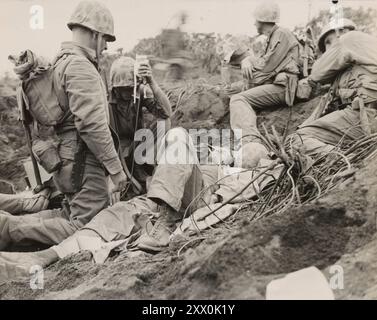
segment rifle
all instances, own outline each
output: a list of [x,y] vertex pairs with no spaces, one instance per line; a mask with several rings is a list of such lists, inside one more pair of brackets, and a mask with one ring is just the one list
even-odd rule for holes
[[311,27],[307,27],[306,31],[306,35],[304,49],[304,55],[303,60],[304,58],[303,65],[303,75],[305,78],[308,77],[309,73],[309,59],[310,45],[313,40],[313,33]]
[[[138,195],[142,193],[142,187],[139,182],[135,179],[133,175],[134,167],[134,159],[132,159],[132,166],[131,171],[129,170],[121,150],[119,134],[119,130],[116,119],[116,113],[114,109],[116,107],[112,103],[108,103],[110,119],[110,123],[109,127],[113,137],[113,139],[117,141],[116,146],[115,145],[120,160],[124,171],[129,180],[129,184],[123,193],[126,194],[131,184],[134,186],[135,191]],[[136,133],[139,115],[137,112],[137,116],[135,128]],[[139,111],[140,105],[140,99],[137,99],[137,107]],[[134,145],[135,141],[133,141],[132,150],[132,155],[134,151]],[[111,93],[109,95],[111,98]],[[109,99],[112,100],[112,98]]]
[[44,188],[43,185],[39,168],[38,163],[32,149],[32,137],[30,128],[31,118],[30,114],[28,114],[25,101],[23,92],[20,86],[17,91],[17,102],[19,110],[19,119],[22,123],[25,133],[27,144],[29,150],[34,172],[35,177],[37,185],[33,191],[34,193],[38,193]]
[[333,85],[325,95],[321,97],[320,101],[318,105],[314,110],[312,113],[300,126],[304,126],[315,120],[319,119],[320,118],[325,114],[328,109],[330,104],[333,102],[335,89],[337,87]]

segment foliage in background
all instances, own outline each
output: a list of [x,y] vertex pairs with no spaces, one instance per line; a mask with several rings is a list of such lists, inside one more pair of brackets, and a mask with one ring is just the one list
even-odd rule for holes
[[[354,9],[346,6],[343,10],[344,19],[345,18],[351,19],[357,26],[358,30],[366,32],[371,34],[377,36],[377,9],[359,7],[358,9]],[[310,20],[308,24],[312,29],[314,33],[316,40],[320,34],[323,27],[329,23],[331,16],[329,10],[321,10],[317,16]],[[295,30],[299,29],[296,26]]]
[[[220,73],[220,58],[216,53],[216,46],[222,41],[231,35],[221,35],[213,33],[185,33],[183,34],[186,51],[190,53],[193,62],[195,66],[210,74]],[[106,53],[101,63],[101,67],[108,78],[109,71],[112,63],[116,58],[122,55],[134,57],[138,54],[145,54],[151,57],[163,58],[162,37],[162,33],[154,37],[146,38],[141,40],[131,51],[125,52],[123,48],[119,48],[116,53]],[[377,36],[377,9],[359,7],[359,9],[353,9],[349,7],[344,7],[344,17],[352,19],[357,25],[359,30],[367,32],[373,35]],[[329,21],[331,17],[329,10],[322,10],[317,16],[312,19],[309,23],[313,30],[315,38],[317,39],[322,29]],[[10,94],[8,88],[10,86],[12,91],[16,83],[13,79],[11,74],[0,79],[0,93]],[[297,27],[293,31],[297,31],[302,28]]]

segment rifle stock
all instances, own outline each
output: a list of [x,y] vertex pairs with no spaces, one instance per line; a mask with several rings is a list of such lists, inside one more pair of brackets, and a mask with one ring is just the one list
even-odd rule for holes
[[32,150],[32,137],[29,122],[30,117],[28,117],[25,104],[22,88],[20,87],[17,92],[17,102],[19,110],[19,114],[20,118],[19,119],[22,123],[24,130],[27,143],[33,167],[33,169],[37,185],[37,186],[34,191],[39,192],[43,187],[41,176],[39,168],[38,163]]

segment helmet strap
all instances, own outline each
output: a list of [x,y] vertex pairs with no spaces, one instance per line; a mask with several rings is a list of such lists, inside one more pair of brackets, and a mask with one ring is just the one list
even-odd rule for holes
[[99,65],[101,53],[101,47],[103,36],[103,34],[98,32],[97,35],[96,53],[97,62]]

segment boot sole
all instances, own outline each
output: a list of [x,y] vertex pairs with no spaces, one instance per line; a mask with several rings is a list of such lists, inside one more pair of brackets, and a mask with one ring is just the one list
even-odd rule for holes
[[141,243],[140,242],[137,246],[138,249],[144,251],[148,253],[158,253],[162,251],[167,248],[168,248],[168,245],[164,247],[156,247],[145,245],[144,245]]

